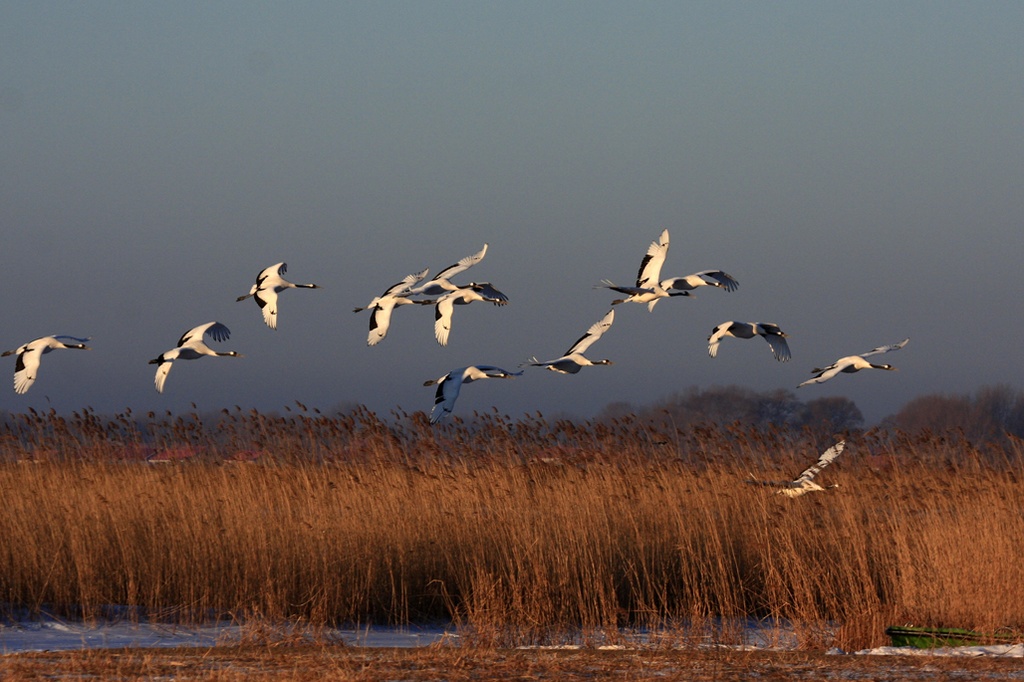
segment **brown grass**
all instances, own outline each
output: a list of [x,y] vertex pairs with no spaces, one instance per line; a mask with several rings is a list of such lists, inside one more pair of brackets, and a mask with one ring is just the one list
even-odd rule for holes
[[889,656],[837,656],[814,652],[740,652],[721,650],[519,650],[460,648],[372,649],[332,646],[309,646],[292,648],[220,647],[214,649],[142,650],[138,649],[29,653],[0,657],[0,677],[6,681],[69,679],[151,680],[162,679],[231,682],[273,681],[304,682],[371,682],[400,679],[408,682],[494,680],[579,682],[606,679],[711,682],[761,680],[768,682],[833,679],[921,681],[930,682],[939,679],[1020,680],[1020,659]]
[[111,605],[135,607],[134,614],[192,622],[221,617],[296,623],[313,629],[341,623],[454,621],[473,643],[504,645],[558,642],[579,634],[614,639],[619,628],[663,628],[678,641],[735,641],[746,618],[792,620],[802,646],[856,648],[882,643],[885,625],[911,623],[979,628],[1024,627],[1024,574],[1017,549],[1024,534],[1024,459],[1019,441],[1002,450],[977,450],[958,438],[860,434],[850,438],[847,453],[821,476],[840,488],[791,500],[742,482],[751,475],[776,480],[794,476],[832,442],[728,427],[662,433],[634,423],[588,424],[482,416],[472,424],[430,428],[420,413],[383,420],[364,410],[328,417],[302,407],[283,417],[236,411],[210,416],[158,417],[34,414],[10,419],[0,443],[0,605],[12,615],[47,612],[93,618],[109,616]]

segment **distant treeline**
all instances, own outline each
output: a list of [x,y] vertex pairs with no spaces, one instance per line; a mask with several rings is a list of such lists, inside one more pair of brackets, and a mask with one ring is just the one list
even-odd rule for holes
[[[86,448],[93,453],[108,450],[118,458],[143,459],[176,448],[185,457],[193,450],[217,451],[221,455],[264,449],[278,442],[284,433],[299,432],[313,452],[335,452],[354,433],[379,432],[404,448],[416,448],[426,413],[396,410],[382,417],[357,404],[324,411],[295,402],[295,409],[286,405],[282,412],[261,412],[239,408],[177,414],[163,412],[102,414],[88,407],[65,416],[54,411],[13,413],[0,410],[0,458],[28,451],[48,451],[67,455]],[[763,392],[734,385],[687,389],[645,406],[612,402],[592,421],[537,414],[513,418],[493,410],[454,417],[456,427],[475,433],[493,428],[496,421],[513,434],[525,428],[547,431],[553,441],[564,442],[568,434],[596,433],[626,425],[661,439],[686,440],[692,433],[710,428],[772,435],[787,442],[823,443],[836,435],[854,435],[865,431],[864,416],[854,401],[841,397],[823,397],[801,402],[791,390],[781,389]],[[979,446],[1005,447],[1011,439],[1024,439],[1024,392],[1005,385],[981,387],[974,394],[928,394],[914,399],[870,429],[875,436],[947,436]]]
[[[651,404],[636,406],[625,403],[611,403],[598,418],[605,421],[632,416],[652,425],[680,429],[699,426],[739,424],[751,427],[813,432],[817,434],[854,432],[864,428],[864,416],[854,401],[841,397],[824,397],[801,402],[791,390],[782,389],[760,392],[744,387],[732,385],[704,388],[692,387]],[[897,430],[911,434],[941,434],[953,432],[976,444],[1002,443],[1008,435],[1024,438],[1024,392],[1005,385],[980,387],[974,394],[929,394],[915,398],[879,424],[879,430]]]

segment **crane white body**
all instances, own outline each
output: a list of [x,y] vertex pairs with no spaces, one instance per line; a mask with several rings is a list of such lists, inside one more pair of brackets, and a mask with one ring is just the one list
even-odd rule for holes
[[283,275],[287,270],[287,263],[281,262],[268,267],[261,271],[258,275],[255,283],[251,288],[248,294],[238,297],[236,301],[242,301],[252,296],[261,309],[264,321],[269,328],[277,330],[278,305],[278,296],[282,291],[292,288],[301,288],[318,289],[320,285],[312,284],[296,284],[284,279]]
[[510,372],[499,367],[486,365],[472,365],[466,367],[455,369],[438,378],[424,382],[424,386],[437,385],[435,396],[435,403],[429,418],[430,423],[434,424],[449,415],[453,410],[463,384],[467,384],[477,380],[493,378],[511,378],[521,375],[523,372]]
[[854,373],[864,369],[878,369],[890,371],[894,371],[898,369],[889,364],[877,364],[869,362],[866,358],[876,355],[882,354],[901,349],[909,342],[909,338],[897,343],[878,347],[862,354],[842,357],[827,367],[813,369],[812,372],[815,376],[801,383],[797,387],[824,382],[842,373]]
[[690,296],[690,291],[703,286],[711,286],[733,292],[738,286],[738,280],[720,270],[706,270],[684,276],[661,279],[661,271],[668,253],[670,242],[669,232],[666,228],[660,235],[658,240],[651,243],[640,264],[635,286],[619,286],[608,280],[602,280],[598,288],[607,288],[626,295],[626,298],[613,300],[612,305],[628,302],[646,303],[650,312],[662,298]]
[[784,362],[791,360],[791,352],[788,345],[787,336],[776,324],[750,322],[726,321],[716,326],[708,338],[708,352],[711,358],[717,357],[720,341],[726,337],[731,337],[743,339],[750,339],[759,336],[763,337],[767,342],[773,355],[777,361]]
[[175,360],[193,360],[208,356],[243,357],[240,353],[234,351],[218,352],[206,345],[205,339],[207,335],[215,341],[220,342],[227,340],[230,336],[230,330],[220,322],[213,321],[195,327],[184,333],[175,347],[163,353],[148,363],[158,365],[155,376],[155,387],[158,392],[163,392],[166,379]]
[[436,300],[435,309],[435,337],[440,346],[447,346],[451,329],[454,306],[459,305],[466,305],[478,301],[490,302],[497,306],[506,305],[509,301],[507,296],[495,288],[490,283],[485,282],[481,283],[471,283],[464,287],[458,287],[444,294]]
[[84,344],[90,339],[64,335],[42,336],[15,349],[3,352],[0,357],[5,357],[13,354],[17,354],[13,384],[15,392],[19,394],[25,394],[36,380],[41,361],[41,356],[57,349],[73,349],[92,350]]
[[[821,470],[830,465],[843,451],[845,447],[845,441],[840,441],[822,453],[814,464],[806,469],[793,481],[785,482],[770,482],[754,480],[749,480],[748,483],[779,487],[778,494],[790,497],[796,497],[811,492],[822,491],[826,489],[813,480]],[[828,487],[838,487],[834,485]]]
[[584,366],[609,365],[613,364],[611,360],[606,359],[595,361],[591,361],[583,355],[612,325],[614,321],[614,310],[610,310],[602,319],[592,325],[561,357],[547,361],[539,361],[536,357],[532,357],[520,365],[521,367],[532,366],[543,367],[551,371],[564,374],[574,374],[579,372]]
[[451,282],[451,278],[463,272],[482,261],[487,252],[489,244],[485,243],[480,251],[464,258],[438,272],[435,276],[425,283],[408,291],[408,295],[440,296],[450,292],[456,291],[459,287]]
[[432,299],[417,300],[409,298],[411,288],[428,274],[429,270],[425,269],[417,273],[409,274],[399,282],[391,286],[380,295],[371,300],[367,306],[354,308],[353,312],[357,313],[367,309],[371,311],[367,341],[367,345],[372,346],[376,345],[386,337],[390,326],[392,312],[396,306],[413,304],[426,305],[432,305],[437,302]]
[[728,292],[734,291],[738,288],[739,282],[727,273],[720,270],[706,270],[684,276],[665,279],[660,282],[660,286],[671,294],[672,291],[691,291],[706,286],[721,288]]

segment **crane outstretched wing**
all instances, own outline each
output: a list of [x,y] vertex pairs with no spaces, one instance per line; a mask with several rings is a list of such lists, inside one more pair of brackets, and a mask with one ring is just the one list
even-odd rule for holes
[[612,326],[614,319],[614,310],[610,310],[601,320],[593,324],[565,353],[566,356],[576,353],[583,353],[607,331]]
[[861,357],[867,357],[901,349],[909,342],[909,337],[897,343],[883,346],[877,347],[865,353],[861,354]]
[[815,464],[803,471],[793,482],[795,484],[802,484],[803,482],[812,480],[819,472],[833,462],[843,451],[845,447],[845,441],[840,441],[822,453]]

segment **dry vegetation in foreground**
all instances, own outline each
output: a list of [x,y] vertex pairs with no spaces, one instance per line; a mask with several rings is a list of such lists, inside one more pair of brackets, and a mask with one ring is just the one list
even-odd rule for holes
[[957,678],[975,680],[1020,680],[1020,659],[884,656],[838,656],[809,652],[765,652],[649,650],[522,650],[466,648],[372,649],[315,646],[296,648],[248,648],[220,647],[208,650],[195,649],[46,652],[0,657],[0,675],[4,680],[71,679],[149,680],[153,679],[202,680],[225,682],[262,680],[372,682],[383,679],[426,682],[440,679],[454,681],[490,679],[570,682],[615,677],[619,679],[702,682],[744,681],[753,679],[781,682],[796,680],[849,679],[923,681]]
[[980,450],[957,438],[875,433],[850,435],[847,453],[822,476],[840,488],[791,500],[742,482],[752,474],[765,480],[793,477],[832,439],[731,427],[657,431],[628,420],[586,424],[481,416],[475,422],[430,429],[421,412],[384,421],[364,410],[329,417],[301,409],[283,417],[228,411],[216,416],[155,417],[31,414],[8,421],[0,443],[0,538],[0,607],[13,616],[43,612],[90,618],[109,616],[111,605],[135,607],[134,615],[191,622],[223,617],[297,623],[309,629],[338,624],[454,621],[472,644],[504,646],[565,641],[573,636],[614,641],[620,628],[665,628],[677,644],[737,641],[744,618],[788,619],[803,647],[837,646],[847,650],[882,644],[884,627],[897,622],[992,629],[1024,626],[1024,577],[1019,548],[1024,532],[1024,444],[1014,438],[998,449]]

